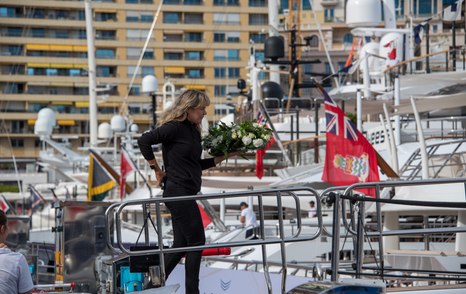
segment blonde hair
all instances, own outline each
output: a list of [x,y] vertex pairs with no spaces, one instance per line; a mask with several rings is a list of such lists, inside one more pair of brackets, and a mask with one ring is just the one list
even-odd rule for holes
[[[171,121],[183,121],[187,119],[187,110],[191,108],[201,107],[205,107],[210,105],[210,100],[208,96],[203,92],[189,89],[185,91],[175,99],[175,102],[164,112],[162,114],[158,122],[158,125],[162,125]],[[200,127],[198,124],[198,129],[200,132]]]

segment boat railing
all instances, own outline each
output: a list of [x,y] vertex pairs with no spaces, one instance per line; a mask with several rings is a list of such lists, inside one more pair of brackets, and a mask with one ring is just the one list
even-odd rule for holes
[[[453,52],[457,53],[458,49],[456,51],[450,50],[444,50],[427,54],[421,56],[417,56],[408,60],[403,61],[396,64],[392,66],[387,67],[384,71],[385,76],[386,84],[393,86],[394,84],[394,77],[397,75],[402,75],[420,73],[427,74],[432,72],[447,71],[449,70],[450,56]],[[464,67],[465,53],[465,49],[459,49],[463,56],[463,69]],[[453,65],[453,70],[455,69],[456,65]]]
[[[464,172],[466,165],[463,158],[465,157],[466,151],[465,145],[466,139],[459,139],[461,140],[446,141],[428,145],[426,149],[429,161],[429,173],[432,178],[440,177],[442,171],[449,167],[455,167],[456,170]],[[421,151],[419,148],[415,151],[414,151],[400,170],[400,174],[403,179],[408,180],[420,179],[421,177],[422,164],[421,155]],[[458,175],[462,177],[462,174]]]
[[[438,209],[453,209],[457,214],[466,209],[466,202],[429,201],[390,199],[390,197],[381,197],[385,189],[395,189],[396,196],[396,188],[414,186],[423,187],[458,184],[462,187],[466,181],[466,178],[450,178],[446,179],[438,179],[365,183],[354,184],[348,187],[342,192],[333,187],[323,191],[320,198],[333,205],[333,223],[338,225],[342,221],[346,228],[347,233],[351,234],[354,239],[355,247],[355,259],[354,268],[341,270],[339,266],[339,258],[333,258],[331,262],[331,280],[336,282],[341,274],[353,276],[357,278],[364,276],[369,277],[377,277],[402,280],[406,279],[431,280],[465,281],[466,276],[465,272],[441,270],[417,270],[414,276],[412,268],[397,268],[385,266],[386,252],[394,248],[384,248],[384,238],[396,236],[411,235],[417,235],[455,233],[463,236],[466,231],[466,226],[459,220],[456,227],[429,227],[417,229],[390,229],[383,226],[382,219],[388,221],[390,210],[382,210],[382,205],[401,205],[410,207],[414,210],[426,207],[434,207]],[[363,266],[364,257],[363,242],[373,238],[378,240],[378,258],[376,255],[374,262],[376,266]],[[333,224],[332,231],[332,244],[332,256],[340,256],[340,226]],[[374,231],[367,231],[366,220],[369,214],[375,215],[376,227]],[[373,189],[375,197],[363,196],[357,189]],[[347,219],[346,206],[348,202],[351,207],[350,211],[351,221]],[[456,243],[460,242],[457,234]],[[372,203],[371,208],[365,205]],[[451,254],[462,254],[461,252]]]
[[[320,196],[316,190],[306,187],[297,187],[295,188],[280,189],[250,190],[235,192],[184,196],[168,198],[158,197],[147,199],[126,201],[121,203],[111,205],[106,211],[106,220],[107,236],[112,235],[113,229],[109,218],[113,216],[116,235],[116,243],[121,253],[130,256],[137,256],[153,254],[158,254],[160,262],[160,279],[163,286],[165,282],[164,254],[178,252],[200,251],[205,249],[229,247],[239,247],[257,245],[261,245],[264,273],[265,279],[267,284],[268,292],[272,294],[271,281],[268,270],[269,266],[267,259],[266,245],[273,244],[280,244],[282,274],[281,287],[282,293],[285,293],[287,266],[285,244],[291,242],[310,241],[319,237],[322,231],[322,214]],[[153,249],[143,250],[128,250],[124,245],[122,239],[122,215],[125,208],[132,206],[143,206],[143,214],[152,222],[156,231],[157,240],[156,244],[163,244],[163,240],[161,208],[161,203],[191,200],[230,199],[248,197],[248,199],[257,199],[259,234],[257,239],[212,243],[200,246],[191,246],[176,248],[162,248],[165,246],[158,246]],[[279,233],[277,237],[266,238],[264,223],[264,210],[263,197],[270,197],[275,198],[277,211],[283,211],[282,197],[291,197],[294,203],[296,230],[290,235],[285,235],[285,226],[283,213],[278,213],[278,227]],[[315,230],[312,234],[301,235],[302,228],[300,200],[304,197],[308,197],[316,202],[317,223]],[[150,241],[148,226],[144,228],[144,239],[145,245],[154,245]],[[155,205],[155,216],[146,213],[150,210],[146,207]],[[109,237],[107,239],[107,246],[115,250],[114,246]],[[155,224],[153,221],[152,217],[155,217]]]

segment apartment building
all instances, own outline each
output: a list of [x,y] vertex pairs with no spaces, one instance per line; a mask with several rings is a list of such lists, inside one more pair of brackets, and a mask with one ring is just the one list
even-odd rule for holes
[[[178,88],[190,88],[205,91],[212,98],[213,104],[208,110],[209,119],[214,120],[225,114],[229,108],[224,105],[238,90],[236,84],[238,78],[246,79],[250,40],[256,44],[256,55],[259,60],[264,58],[263,44],[269,31],[267,0],[164,0],[157,22],[132,88],[129,86],[159,4],[158,0],[92,0],[97,84],[102,90],[98,97],[98,123],[109,122],[111,117],[119,112],[123,102],[127,102],[129,114],[142,131],[148,129],[151,122],[151,98],[141,91],[141,79],[150,73],[158,78],[160,90],[164,82],[170,81]],[[40,141],[34,134],[34,124],[39,110],[45,106],[56,110],[58,127],[54,131],[54,135],[66,137],[73,149],[83,146],[89,142],[89,107],[88,51],[86,39],[85,4],[83,0],[1,0],[0,8],[0,170],[11,170],[13,156],[18,160],[20,169],[32,169],[40,148]],[[284,37],[287,51],[290,35],[285,31],[295,24],[299,30],[297,43],[308,45],[299,47],[298,57],[302,59],[319,59],[321,63],[302,65],[299,78],[306,81],[316,73],[331,74],[331,64],[336,71],[344,66],[354,40],[350,28],[345,23],[346,0],[316,0],[311,3],[306,0],[299,1],[283,0],[279,2],[280,23],[278,28]],[[395,0],[398,26],[403,27],[408,22],[419,23],[431,16],[431,42],[449,44],[451,26],[442,24],[441,14],[443,7],[452,4],[451,0]],[[300,96],[313,96],[312,89],[302,89]],[[282,85],[286,94],[288,82],[285,75]],[[458,43],[462,42],[464,34],[461,30]],[[157,111],[162,111],[160,96]],[[328,61],[325,49],[332,58]]]
[[[257,46],[256,54],[260,59],[263,54],[263,43],[268,31],[267,0],[165,0],[133,86],[129,89],[130,83],[159,4],[158,0],[92,0],[97,83],[97,87],[105,90],[98,92],[98,123],[109,122],[112,116],[118,113],[123,101],[127,101],[129,112],[140,130],[148,129],[151,122],[151,98],[141,91],[141,82],[143,77],[150,74],[158,78],[160,91],[164,82],[170,81],[178,88],[189,88],[204,91],[211,97],[214,103],[208,110],[209,118],[215,117],[216,105],[224,105],[228,93],[239,92],[236,86],[237,78],[245,77],[251,39]],[[86,38],[85,1],[34,0],[5,0],[0,3],[0,113],[1,118],[0,145],[0,162],[4,163],[0,169],[8,169],[14,155],[23,168],[28,162],[33,163],[38,155],[40,141],[34,134],[34,125],[39,109],[49,107],[57,111],[57,126],[53,134],[67,137],[73,148],[84,146],[89,140],[89,107],[88,51]],[[225,112],[225,107],[218,107],[218,116]],[[162,110],[161,100],[158,101],[158,111]]]

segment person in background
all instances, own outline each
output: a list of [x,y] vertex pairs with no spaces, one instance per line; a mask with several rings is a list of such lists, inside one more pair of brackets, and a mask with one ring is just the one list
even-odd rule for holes
[[248,205],[245,201],[240,203],[240,208],[241,212],[240,221],[243,227],[249,228],[246,232],[246,239],[248,239],[254,235],[254,228],[257,227],[257,223],[256,216],[254,212]]
[[34,286],[27,262],[24,256],[9,249],[5,243],[8,235],[8,224],[7,217],[4,211],[0,209],[0,294],[11,294],[13,293],[28,294],[32,292]]
[[309,219],[310,218],[313,218],[317,216],[317,212],[316,210],[315,203],[314,201],[310,201],[309,203],[310,207],[308,214]]
[[[206,108],[210,103],[210,99],[205,93],[194,90],[185,90],[162,115],[158,123],[158,127],[143,134],[137,142],[142,154],[155,173],[157,186],[162,186],[164,199],[179,196],[195,195],[200,191],[202,170],[212,167],[224,160],[226,156],[218,156],[213,158],[201,159],[202,150],[201,139],[201,123],[206,113]],[[174,237],[173,248],[205,245],[205,235],[201,215],[196,201],[194,200],[164,202],[171,213],[172,224]],[[186,256],[185,267],[185,290],[187,294],[199,294],[199,275],[202,251],[188,251],[168,254],[164,255],[166,279],[170,274],[184,255]],[[153,154],[152,145],[162,143],[163,170],[157,162]],[[240,152],[230,152],[228,156],[237,156]]]

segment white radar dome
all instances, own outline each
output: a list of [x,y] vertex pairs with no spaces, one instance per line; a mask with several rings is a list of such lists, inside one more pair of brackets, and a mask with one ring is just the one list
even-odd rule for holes
[[158,85],[158,81],[156,77],[152,75],[148,75],[144,77],[142,81],[142,92],[145,93],[156,93],[157,91]]
[[124,131],[126,128],[126,123],[124,117],[119,115],[116,115],[111,118],[111,128],[113,131],[120,132]]
[[108,139],[112,138],[112,131],[111,126],[109,123],[105,122],[103,123],[101,123],[98,127],[98,138],[104,139]]
[[47,136],[51,135],[53,130],[53,126],[50,123],[50,122],[42,118],[42,119],[37,119],[34,125],[34,134],[40,136]]
[[49,123],[52,127],[55,127],[56,125],[56,115],[55,111],[49,108],[42,108],[38,113],[37,121],[38,120],[44,120],[44,121]]
[[131,124],[130,128],[130,132],[135,133],[137,133],[139,130],[139,128],[137,124]]
[[346,7],[346,22],[348,26],[353,27],[367,27],[379,25],[382,20],[382,14],[381,1],[373,0],[348,0]]

